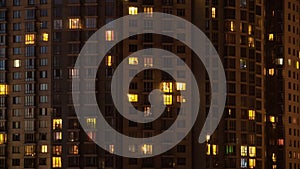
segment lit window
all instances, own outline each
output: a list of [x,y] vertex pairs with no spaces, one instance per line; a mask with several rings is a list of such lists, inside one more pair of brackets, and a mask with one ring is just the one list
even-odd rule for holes
[[28,145],[30,146],[25,146],[24,148],[24,152],[26,156],[34,156],[35,151],[35,147],[32,145]]
[[275,117],[274,116],[270,116],[269,119],[271,123],[275,123]]
[[62,129],[62,119],[53,119],[53,130],[60,129]]
[[255,168],[256,164],[256,160],[254,159],[249,159],[249,168],[252,168],[250,169]]
[[144,107],[144,117],[148,117],[152,115],[151,110],[152,109],[148,106]]
[[274,69],[272,68],[273,69],[269,69],[268,74],[269,72],[269,75],[273,76],[275,73]]
[[255,120],[255,110],[249,110],[248,112],[249,120]]
[[130,102],[138,102],[138,95],[136,94],[128,94],[129,103]]
[[2,84],[0,84],[0,95],[7,95],[8,93],[8,85]]
[[252,25],[249,25],[248,28],[248,34],[251,35],[253,30]]
[[96,141],[96,132],[89,131],[88,130],[87,135],[89,139],[89,141]]
[[114,145],[109,145],[108,147],[108,151],[112,154],[113,154],[115,149]]
[[35,42],[35,34],[26,34],[25,37],[25,44],[34,44]]
[[79,18],[75,18],[73,19],[69,19],[69,29],[80,29],[81,28],[80,23],[80,19]]
[[176,99],[177,97],[177,102],[180,103],[185,103],[186,101],[186,99],[182,96],[177,96]]
[[210,155],[210,151],[211,145],[209,144],[207,144],[206,155]]
[[273,41],[274,39],[274,34],[269,34],[269,41]]
[[249,47],[253,47],[254,49],[255,45],[254,38],[252,37],[248,37],[248,43]]
[[242,59],[240,59],[240,68],[242,69],[246,69],[247,68],[247,64],[246,60]]
[[86,120],[86,124],[88,128],[95,129],[96,127],[96,118],[87,118]]
[[164,97],[164,105],[172,105],[173,101],[172,99],[172,95],[164,95],[163,99]]
[[54,134],[54,139],[55,141],[62,140],[62,132],[56,132],[52,133]]
[[153,67],[153,58],[147,57],[149,58],[144,58],[144,66],[147,67]]
[[288,65],[291,66],[292,64],[292,63],[291,59],[288,59]]
[[278,139],[278,145],[283,146],[284,144],[284,139]]
[[2,133],[1,135],[0,133],[0,145],[5,144],[7,140],[7,135]]
[[138,8],[136,7],[129,7],[129,15],[137,15],[138,11]]
[[62,164],[61,157],[52,157],[52,167],[55,168],[61,168],[62,166]]
[[277,160],[275,153],[272,153],[272,161],[275,163]]
[[40,150],[41,153],[48,153],[48,146],[46,145],[41,145]]
[[299,69],[299,61],[297,61],[296,64],[296,69]]
[[107,30],[105,35],[106,41],[113,41],[114,39],[114,31],[112,30]]
[[136,57],[129,57],[129,65],[138,65],[138,58]]
[[247,168],[247,159],[243,158],[241,160],[241,168]]
[[230,24],[230,31],[234,31],[235,27],[234,21],[231,21]]
[[278,58],[276,59],[275,60],[275,64],[278,65],[283,65],[284,61],[283,58]]
[[256,155],[256,147],[252,146],[250,146],[249,149],[249,156],[251,157],[255,157]]
[[109,54],[106,58],[106,66],[110,66],[108,67],[112,66],[112,56],[110,55]]
[[234,152],[234,147],[231,145],[226,145],[226,154],[228,155],[229,154],[233,154]]
[[148,144],[144,144],[142,147],[142,150],[143,154],[152,154],[152,147],[153,149],[152,145]]
[[148,16],[152,17],[153,15],[153,8],[151,7],[144,7],[144,14],[145,12]]
[[241,156],[247,156],[247,146],[241,146]]
[[212,18],[216,18],[216,8],[214,7],[212,7]]
[[217,155],[218,153],[217,145],[212,145],[212,153],[213,155]]
[[42,39],[45,43],[46,42],[49,40],[49,36],[48,33],[43,33],[42,35]]
[[69,152],[71,153],[69,154],[72,154],[76,155],[80,152],[79,151],[78,145],[72,145],[70,148]]
[[54,146],[53,149],[53,154],[56,155],[61,155],[62,153],[62,146]]
[[176,85],[176,89],[179,91],[185,91],[186,89],[186,83],[177,82]]
[[162,88],[163,92],[169,93],[173,92],[173,83],[171,82],[163,82],[162,84]]
[[14,61],[14,66],[15,68],[19,68],[21,65],[21,60],[17,59],[15,60]]

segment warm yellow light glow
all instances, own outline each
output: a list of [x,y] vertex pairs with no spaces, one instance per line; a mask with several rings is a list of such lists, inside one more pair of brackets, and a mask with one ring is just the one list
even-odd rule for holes
[[249,156],[252,157],[256,157],[256,147],[252,146],[249,146]]
[[27,45],[31,44],[35,44],[35,34],[26,34],[25,37],[25,44],[29,44]]
[[113,41],[114,39],[114,31],[112,30],[107,30],[106,33],[106,41]]
[[255,47],[255,45],[254,38],[252,37],[248,37],[248,43],[249,47]]
[[60,129],[62,129],[62,119],[53,119],[53,130]]
[[206,155],[210,155],[210,151],[211,145],[209,144],[207,144],[207,148]]
[[269,41],[273,41],[274,39],[274,34],[269,34]]
[[270,116],[269,119],[271,123],[275,123],[275,117],[274,116]]
[[268,71],[269,75],[273,76],[275,72],[273,68],[268,70],[270,71],[269,72]]
[[250,120],[255,120],[255,110],[248,110],[249,121]]
[[216,8],[214,7],[212,7],[212,18],[216,18]]
[[86,118],[86,123],[89,129],[90,128],[95,129],[96,128],[96,124],[97,124],[96,118]]
[[172,97],[173,99],[172,95],[164,95],[163,99],[164,97],[164,105],[172,105],[173,102]]
[[162,88],[163,92],[169,93],[173,92],[173,83],[171,82],[163,82],[162,84]]
[[141,149],[142,149],[142,153],[145,154],[152,154],[152,150],[153,148],[151,144],[144,144]]
[[0,84],[0,95],[7,95],[8,93],[8,85],[4,84]]
[[177,96],[177,102],[180,103],[185,103],[186,101],[186,99],[182,96]]
[[110,66],[108,67],[112,66],[112,56],[110,55],[109,54],[106,58],[106,66]]
[[138,102],[138,95],[136,94],[128,94],[129,103],[130,102]]
[[248,152],[247,154],[247,146],[241,146],[241,156],[247,156]]
[[296,69],[299,69],[299,61],[296,61]]
[[230,21],[230,31],[234,31],[235,27],[234,22],[232,21]]
[[52,157],[52,167],[55,168],[61,168],[62,166],[62,164],[61,157]]
[[138,11],[138,9],[139,8],[135,7],[132,6],[128,8],[129,10],[129,15],[137,15]]
[[129,57],[129,61],[128,59],[129,63],[129,65],[138,65],[139,61],[138,63],[138,57]]
[[69,19],[69,29],[80,29],[81,27],[80,19],[78,18],[72,18],[74,19]]
[[27,156],[33,156],[35,153],[35,147],[32,145],[27,145],[29,146],[25,146],[24,149],[24,154]]
[[72,148],[72,153],[76,155],[80,152],[79,151],[78,145],[73,145]]
[[249,168],[251,168],[251,169],[255,167],[256,165],[256,160],[254,159],[249,159]]
[[152,17],[153,13],[153,8],[151,7],[144,7],[144,13],[148,14],[148,16]]
[[212,145],[212,153],[213,155],[217,155],[218,154],[217,145]]
[[46,42],[49,40],[49,36],[48,33],[43,33],[42,38],[43,41]]
[[208,142],[210,139],[210,135],[206,135],[206,141]]
[[179,91],[185,91],[186,89],[186,83],[178,82],[176,82],[176,89]]
[[113,154],[115,149],[114,146],[115,145],[109,145],[109,151],[112,155]]
[[272,161],[275,163],[277,161],[276,154],[274,153],[272,153]]
[[0,145],[5,144],[7,140],[7,135],[2,133],[0,135]]
[[41,150],[41,153],[48,153],[48,146],[46,145],[42,145],[41,148],[40,152]]
[[252,25],[249,25],[248,28],[248,34],[251,35],[253,30]]

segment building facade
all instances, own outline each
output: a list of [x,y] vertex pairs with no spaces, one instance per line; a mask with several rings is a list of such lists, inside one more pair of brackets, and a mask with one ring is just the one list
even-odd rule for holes
[[267,168],[286,168],[290,169],[295,168],[299,168],[299,161],[300,157],[299,146],[299,55],[299,1],[289,0],[291,1],[266,1],[266,12],[265,37],[266,49],[265,53],[266,69],[266,110],[267,114],[266,119],[266,127],[267,131],[266,138],[266,146],[267,150],[266,163]]
[[[105,0],[27,0],[0,0],[0,168],[68,168],[72,169],[87,168],[107,168],[111,169],[144,168],[230,168],[244,168],[269,169],[284,168],[295,169],[300,167],[299,134],[299,81],[298,77],[299,63],[299,2],[295,0],[282,1],[244,0],[127,0],[123,1]],[[73,68],[81,48],[92,34],[107,23],[124,15],[135,15],[140,12],[146,12],[151,18],[152,12],[162,12],[179,16],[195,24],[211,39],[223,62],[227,78],[227,101],[223,119],[215,133],[207,136],[206,144],[198,144],[197,138],[209,107],[200,107],[199,121],[194,130],[179,144],[169,151],[159,156],[143,159],[123,158],[113,155],[114,145],[107,144],[109,151],[105,151],[91,141],[96,137],[96,132],[83,133],[75,113],[71,91],[72,79],[79,76],[79,71]],[[167,107],[162,117],[152,123],[138,124],[123,118],[115,109],[110,94],[110,82],[115,69],[124,58],[138,50],[156,47],[172,52],[180,57],[197,75],[200,88],[206,95],[201,97],[209,106],[210,99],[210,86],[200,62],[193,59],[193,52],[177,40],[164,36],[153,34],[145,34],[130,37],[109,51],[99,69],[96,82],[98,103],[107,121],[114,129],[133,137],[149,137],[159,134],[168,128],[176,119],[179,106],[187,101],[177,93],[188,89],[185,82],[176,82],[167,74],[160,71],[151,69],[138,73],[130,84],[129,101],[139,110],[144,112],[144,116],[151,118],[151,111],[148,95],[154,89],[162,89],[164,96],[164,103]],[[135,56],[129,58],[129,65],[141,64],[150,69],[154,63],[150,55],[142,60]],[[154,145],[143,145],[143,147],[129,147],[129,152],[141,148],[145,154],[151,154]],[[87,117],[86,122],[90,127],[96,129],[97,119]],[[106,31],[106,41],[114,41],[114,29]],[[161,18],[166,21],[164,26],[172,34],[172,29],[167,18]],[[145,20],[144,29],[153,29],[151,22]],[[129,23],[133,33],[137,26],[134,20]],[[162,59],[162,64],[173,65],[167,57]],[[136,72],[132,70],[124,75],[129,76]],[[183,29],[182,25],[177,25],[176,29]],[[178,72],[178,76],[183,76],[185,72]],[[91,85],[88,81],[85,85],[88,89]],[[90,75],[91,70],[87,70],[86,76]],[[184,36],[184,33],[176,36]]]
[[[222,1],[212,0],[196,0],[194,3],[194,24],[201,28],[211,40],[218,52],[223,62],[227,79],[227,99],[226,108],[224,112],[223,118],[216,132],[211,136],[207,136],[206,146],[199,146],[206,152],[206,156],[202,155],[205,160],[200,161],[194,160],[196,166],[204,168],[265,168],[264,124],[265,109],[264,98],[264,76],[263,72],[264,68],[264,1],[256,0],[226,0]],[[210,91],[209,81],[206,85],[206,103],[209,103]],[[205,112],[208,112],[209,107],[207,107]]]

